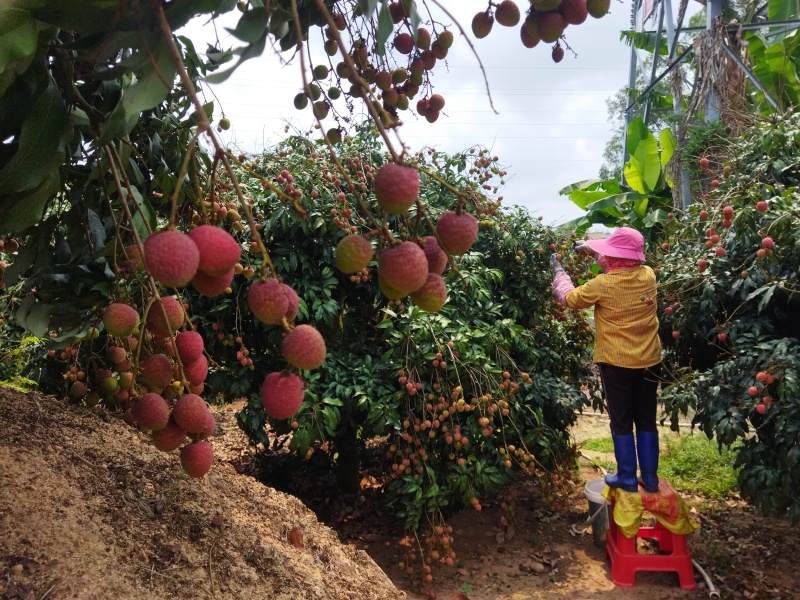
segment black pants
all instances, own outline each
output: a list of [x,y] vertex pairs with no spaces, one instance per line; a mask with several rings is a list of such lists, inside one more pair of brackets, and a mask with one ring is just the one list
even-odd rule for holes
[[660,364],[651,367],[638,369],[621,367],[600,363],[599,368],[613,435],[619,436],[632,434],[634,423],[637,431],[657,431],[656,422],[658,381],[661,368]]

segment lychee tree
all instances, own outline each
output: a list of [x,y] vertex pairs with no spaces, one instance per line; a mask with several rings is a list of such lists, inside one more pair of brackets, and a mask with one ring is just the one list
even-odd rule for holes
[[799,115],[793,114],[750,126],[739,138],[727,139],[721,128],[713,128],[711,137],[701,130],[696,138],[708,140],[705,145],[691,144],[683,163],[695,165],[698,176],[696,204],[670,229],[669,250],[660,254],[661,270],[660,292],[662,336],[672,371],[672,382],[661,395],[673,423],[692,409],[692,422],[722,445],[737,444],[740,492],[767,513],[788,513],[794,522],[800,521],[800,504],[796,492],[800,483],[800,388],[800,330],[798,326],[797,273],[800,266],[800,213],[797,190],[800,155],[793,141],[800,131]]

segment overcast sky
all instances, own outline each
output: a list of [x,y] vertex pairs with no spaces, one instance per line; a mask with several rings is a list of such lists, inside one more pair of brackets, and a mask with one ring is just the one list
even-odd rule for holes
[[[444,64],[440,61],[431,73],[436,92],[444,96],[447,103],[437,123],[430,124],[410,110],[401,113],[404,123],[399,135],[413,151],[427,145],[448,152],[459,152],[473,145],[489,146],[507,172],[505,187],[499,192],[505,205],[521,204],[550,225],[575,218],[582,212],[557,190],[576,181],[597,177],[605,144],[611,135],[605,100],[627,85],[630,49],[620,40],[620,30],[630,29],[630,4],[613,0],[609,14],[600,20],[590,17],[583,24],[566,28],[566,42],[576,51],[577,57],[567,50],[561,64],[551,61],[551,45],[542,43],[530,50],[520,43],[518,27],[506,28],[496,23],[489,37],[474,42],[486,72],[497,115],[492,111],[478,63],[463,37],[452,27],[457,36]],[[298,59],[283,67],[273,51],[268,48],[262,57],[245,62],[226,83],[210,87],[233,125],[222,140],[254,153],[282,139],[286,120],[303,131],[314,125],[310,110],[296,111],[291,100],[302,87]],[[473,14],[486,7],[486,1],[461,0],[444,3],[468,32]],[[214,33],[210,25],[194,24],[187,32],[195,41]],[[218,21],[217,30],[224,48],[233,42]],[[324,126],[333,126],[333,120],[327,119]],[[312,41],[319,34],[312,29]],[[522,9],[528,2],[518,0]]]

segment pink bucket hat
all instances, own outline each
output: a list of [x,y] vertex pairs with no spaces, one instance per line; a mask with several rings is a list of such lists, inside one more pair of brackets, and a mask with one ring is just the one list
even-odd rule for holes
[[588,240],[587,243],[593,250],[603,255],[611,257],[631,259],[645,261],[645,257],[643,252],[644,244],[644,240],[642,234],[633,228],[627,227],[620,227],[612,232],[608,238],[600,240]]

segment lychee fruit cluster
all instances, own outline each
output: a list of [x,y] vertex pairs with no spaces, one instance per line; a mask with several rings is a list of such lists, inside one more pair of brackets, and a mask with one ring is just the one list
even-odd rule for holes
[[199,225],[188,234],[171,229],[151,234],[144,242],[144,262],[150,275],[158,282],[167,287],[181,287],[191,283],[200,294],[207,296],[215,296],[224,292],[229,286],[233,278],[235,266],[241,257],[241,247],[231,235],[223,229],[210,225]]

